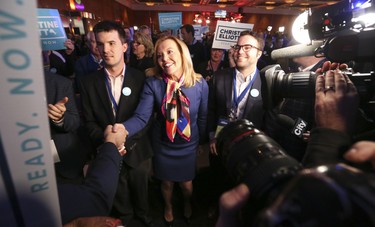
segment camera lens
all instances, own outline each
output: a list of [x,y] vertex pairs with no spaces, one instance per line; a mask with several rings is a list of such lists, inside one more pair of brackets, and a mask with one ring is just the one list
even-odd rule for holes
[[274,95],[278,97],[291,98],[315,98],[315,88],[316,74],[313,72],[302,72],[285,74],[283,71],[278,71],[274,76]]
[[222,129],[217,138],[217,147],[226,168],[229,174],[236,183],[244,182],[248,185],[252,193],[253,197],[260,197],[264,194],[268,193],[270,189],[279,188],[275,186],[295,175],[300,168],[300,164],[292,158],[286,155],[282,148],[276,142],[259,130],[255,128],[250,121],[244,119],[233,122],[231,122]]

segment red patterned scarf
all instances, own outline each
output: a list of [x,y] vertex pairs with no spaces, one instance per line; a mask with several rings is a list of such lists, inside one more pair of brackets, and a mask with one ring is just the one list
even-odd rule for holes
[[190,125],[190,117],[189,110],[190,102],[187,96],[182,92],[180,88],[184,81],[184,75],[180,78],[179,82],[174,81],[170,79],[165,75],[163,75],[164,81],[167,83],[167,87],[165,95],[163,99],[163,103],[161,108],[163,114],[166,119],[166,132],[169,139],[173,142],[175,137],[176,131],[182,136],[185,140],[190,141],[191,132]]

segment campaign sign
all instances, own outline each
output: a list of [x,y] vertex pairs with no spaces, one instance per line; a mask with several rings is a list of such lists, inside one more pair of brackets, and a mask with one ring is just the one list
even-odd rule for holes
[[194,29],[194,38],[197,40],[201,40],[202,38],[201,25],[199,24],[195,24],[193,25]]
[[52,9],[38,8],[38,27],[40,35],[41,43],[43,50],[54,50],[65,49],[64,44],[67,38],[65,32],[59,13],[57,9]]
[[48,120],[45,87],[39,35],[37,28],[37,15],[36,0],[31,0],[21,1],[0,1],[0,54],[1,58],[0,65],[0,143],[0,226],[45,226],[54,227],[61,226],[60,210],[55,176],[54,165],[50,149],[50,132]]
[[230,49],[232,45],[235,45],[241,32],[245,30],[252,30],[254,25],[253,24],[241,23],[235,23],[223,21],[218,21],[217,24],[212,48],[223,49]]
[[182,25],[182,13],[180,12],[175,12],[171,13],[158,13],[159,25],[160,32],[161,31],[163,31],[169,29],[175,30],[180,28]]

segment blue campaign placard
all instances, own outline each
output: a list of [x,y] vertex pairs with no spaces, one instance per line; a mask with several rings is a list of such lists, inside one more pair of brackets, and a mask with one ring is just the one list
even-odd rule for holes
[[158,13],[159,25],[160,31],[163,31],[169,29],[176,30],[174,29],[179,29],[182,25],[182,13],[180,12],[175,12],[171,13]]
[[54,50],[65,49],[64,44],[66,37],[65,31],[61,20],[60,15],[57,9],[52,9],[38,8],[38,27],[40,34],[41,44],[42,50]]

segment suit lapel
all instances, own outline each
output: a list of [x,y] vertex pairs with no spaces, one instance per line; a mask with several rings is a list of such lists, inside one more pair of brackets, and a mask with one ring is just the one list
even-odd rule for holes
[[[244,111],[243,116],[246,116],[253,106],[256,100],[262,99],[261,98],[261,81],[260,77],[259,72],[257,72],[255,81],[254,82],[254,83],[248,92],[250,92],[248,95],[245,108]],[[252,96],[251,91],[257,89],[259,93],[258,96],[254,97]]]
[[95,89],[97,90],[99,98],[103,105],[104,106],[103,111],[105,111],[111,122],[115,123],[114,122],[115,119],[114,116],[112,109],[112,105],[109,98],[108,93],[106,86],[105,79],[106,81],[106,74],[104,71],[104,69],[101,69],[99,75],[95,84]]
[[[125,96],[124,94],[121,94],[120,100],[119,102],[117,116],[123,116],[127,114],[128,113],[126,105],[133,96],[134,98],[134,95],[129,95]],[[126,68],[124,81],[122,87],[122,88],[126,87],[130,88],[130,91],[134,86],[135,88],[135,84],[136,80],[133,79],[131,74],[129,72]]]

